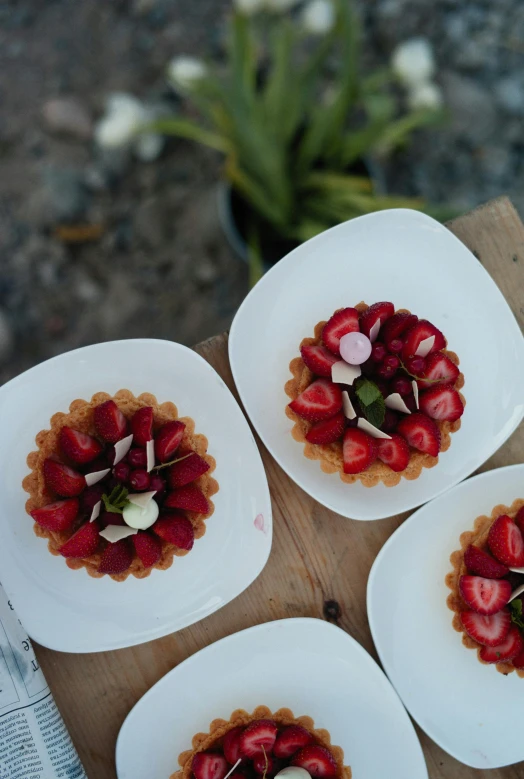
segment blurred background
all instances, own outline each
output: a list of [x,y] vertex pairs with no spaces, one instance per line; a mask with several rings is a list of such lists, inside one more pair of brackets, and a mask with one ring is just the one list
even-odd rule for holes
[[289,249],[333,223],[381,208],[402,205],[420,208],[443,220],[505,192],[524,214],[524,4],[519,0],[362,0],[351,7],[343,0],[236,0],[14,0],[0,4],[0,383],[38,362],[72,348],[104,340],[133,337],[162,337],[190,345],[226,329],[251,284]]

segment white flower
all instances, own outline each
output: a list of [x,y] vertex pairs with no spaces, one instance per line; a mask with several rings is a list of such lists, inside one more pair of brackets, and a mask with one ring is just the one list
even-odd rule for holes
[[279,12],[285,12],[289,10],[297,4],[298,0],[265,0],[265,4],[266,8],[272,11]]
[[164,137],[158,133],[150,132],[138,134],[135,141],[134,150],[137,157],[144,162],[151,162],[158,158],[164,146]]
[[260,11],[265,7],[265,0],[234,0],[234,5],[238,11],[247,15],[251,15],[255,14]]
[[304,8],[302,14],[302,22],[303,26],[310,34],[321,35],[328,33],[332,28],[335,22],[335,12],[333,4],[330,0],[311,0]]
[[175,58],[171,61],[168,67],[168,76],[175,86],[183,90],[189,90],[199,81],[206,76],[207,70],[206,65],[199,59],[192,57],[183,55]]
[[408,101],[410,108],[414,110],[423,109],[437,109],[441,108],[444,102],[442,92],[439,86],[431,81],[427,81],[416,85],[408,92]]
[[95,127],[95,140],[102,149],[112,151],[120,149],[133,148],[138,157],[145,162],[156,158],[161,152],[164,142],[163,136],[150,132],[141,134],[141,130],[155,119],[155,112],[133,96],[125,93],[115,93],[109,96],[107,103],[106,113]]
[[99,145],[105,148],[118,148],[128,145],[135,136],[139,129],[147,120],[143,105],[138,99],[124,93],[116,93],[108,98],[106,115],[99,121],[95,129],[95,138]]
[[435,64],[431,45],[426,38],[413,38],[399,45],[393,52],[391,64],[395,73],[404,84],[410,87],[429,81],[435,73]]

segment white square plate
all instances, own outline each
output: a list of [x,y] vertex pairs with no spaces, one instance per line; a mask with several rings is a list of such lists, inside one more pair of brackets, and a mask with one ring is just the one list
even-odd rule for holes
[[[503,444],[524,417],[524,342],[519,328],[500,290],[472,253],[442,225],[422,213],[408,210],[391,210],[360,217],[327,231],[297,248],[274,266],[245,299],[234,320],[229,341],[231,367],[243,405],[264,444],[288,475],[316,500],[341,515],[362,520],[380,519],[423,504],[469,475]],[[416,481],[403,480],[392,489],[379,484],[371,489],[343,483],[337,474],[323,474],[318,461],[307,460],[302,447],[290,435],[292,424],[283,411],[289,400],[284,391],[291,359],[299,354],[300,340],[313,334],[314,326],[341,307],[352,306],[362,300],[370,304],[385,299],[431,321],[444,332],[452,350],[458,353],[465,378],[464,393],[467,403],[460,431],[453,435],[451,448],[440,456],[438,466],[425,470]]]
[[[261,572],[269,556],[272,534],[271,507],[267,482],[259,452],[248,423],[226,385],[210,365],[194,351],[169,341],[139,339],[99,344],[72,351],[38,365],[0,388],[0,473],[4,474],[0,520],[0,567],[2,583],[28,633],[36,641],[51,648],[71,652],[90,652],[121,648],[158,638],[198,621],[217,610],[241,593]],[[209,451],[217,461],[215,474],[220,490],[213,498],[216,510],[208,522],[206,532],[187,556],[176,558],[168,571],[155,570],[143,581],[130,577],[120,584],[107,577],[92,579],[85,570],[71,571],[62,558],[50,555],[45,541],[33,533],[33,520],[24,512],[27,495],[20,485],[27,472],[26,455],[35,449],[35,434],[49,427],[49,419],[57,410],[67,412],[70,402],[77,398],[89,399],[98,391],[114,393],[123,387],[136,394],[152,392],[160,402],[173,401],[182,415],[194,418],[197,430],[209,439]],[[264,522],[253,523],[262,514]]]
[[445,602],[450,591],[445,584],[445,576],[451,569],[450,554],[460,547],[460,533],[472,529],[477,516],[490,513],[497,504],[510,505],[516,498],[524,497],[524,464],[491,471],[469,479],[417,511],[392,535],[377,557],[370,574],[367,592],[368,617],[375,644],[384,668],[411,715],[435,742],[459,761],[475,768],[490,769],[524,760],[524,739],[514,736],[515,724],[522,720],[524,683],[515,673],[504,676],[491,667],[480,663],[475,652],[462,646],[461,635],[452,628],[452,613]]
[[141,698],[125,720],[117,740],[116,757],[118,779],[165,779],[178,768],[178,754],[191,747],[192,736],[199,732],[208,732],[210,722],[217,717],[228,718],[237,707],[252,711],[257,705],[267,705],[272,711],[288,706],[297,716],[306,714],[312,717],[317,727],[327,729],[331,734],[332,743],[343,747],[346,764],[351,766],[354,778],[427,779],[427,772],[420,745],[409,717],[383,672],[363,648],[342,630],[322,620],[299,618],[273,622],[251,628],[223,639],[197,653],[172,670]]

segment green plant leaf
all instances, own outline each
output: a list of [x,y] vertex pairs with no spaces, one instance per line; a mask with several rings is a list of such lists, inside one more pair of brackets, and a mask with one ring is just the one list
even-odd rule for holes
[[445,111],[432,109],[422,109],[408,113],[402,117],[388,124],[384,129],[377,141],[377,152],[380,154],[388,154],[395,148],[406,142],[411,133],[415,130],[425,126],[434,125],[444,120],[447,115]]
[[161,119],[145,127],[143,131],[150,131],[179,137],[195,141],[204,145],[222,152],[228,152],[230,147],[226,140],[219,135],[201,128],[199,125],[187,119],[169,118],[171,119]]
[[249,282],[250,288],[253,288],[258,281],[262,278],[264,271],[263,261],[261,249],[259,232],[253,224],[249,230],[248,249],[249,273]]

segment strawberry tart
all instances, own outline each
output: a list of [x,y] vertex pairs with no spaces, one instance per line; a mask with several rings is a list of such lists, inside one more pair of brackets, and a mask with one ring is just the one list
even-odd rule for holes
[[446,578],[446,583],[451,592],[447,600],[448,607],[454,612],[453,625],[456,631],[462,633],[462,642],[466,647],[477,650],[477,655],[480,662],[494,665],[499,672],[506,675],[514,670],[520,678],[524,678],[524,499],[517,499],[511,506],[497,505],[490,516],[481,516],[476,519],[473,530],[462,534],[460,538],[461,548],[453,553],[450,558],[453,568]]
[[343,481],[349,483],[359,481],[369,488],[382,482],[387,486],[397,485],[402,477],[416,480],[423,470],[437,465],[439,453],[449,449],[452,434],[460,428],[465,401],[460,391],[464,384],[457,354],[448,350],[445,335],[430,322],[402,309],[396,310],[392,302],[380,302],[369,306],[363,303],[336,311],[328,321],[319,322],[314,329],[314,336],[302,339],[299,356],[290,362],[292,377],[284,388],[291,401],[286,408],[286,415],[294,422],[293,437],[304,445],[304,455],[310,459],[319,459],[323,472],[338,473]]
[[283,708],[273,713],[266,706],[258,706],[252,714],[240,709],[233,712],[229,720],[217,719],[212,722],[208,733],[197,733],[192,740],[192,749],[181,753],[178,760],[181,767],[170,779],[254,779],[272,779],[277,776],[283,779],[351,779],[351,769],[344,765],[344,752],[339,746],[332,746],[329,731],[315,728],[313,720],[307,716],[295,717],[291,710]]
[[153,568],[166,569],[172,565],[173,557],[188,554],[196,540],[205,534],[205,521],[213,512],[212,495],[218,491],[218,484],[211,476],[216,462],[207,452],[208,441],[203,435],[195,433],[195,422],[189,417],[180,418],[176,406],[170,402],[159,404],[153,395],[145,393],[135,397],[129,390],[120,390],[114,397],[99,391],[90,401],[76,400],[70,404],[69,413],[55,413],[50,422],[51,428],[36,435],[37,450],[29,454],[27,462],[31,472],[23,481],[23,489],[30,494],[25,508],[35,522],[34,531],[40,537],[47,539],[50,553],[64,557],[68,566],[73,569],[85,568],[91,577],[107,576],[122,582],[130,575],[140,578],[148,576]]

